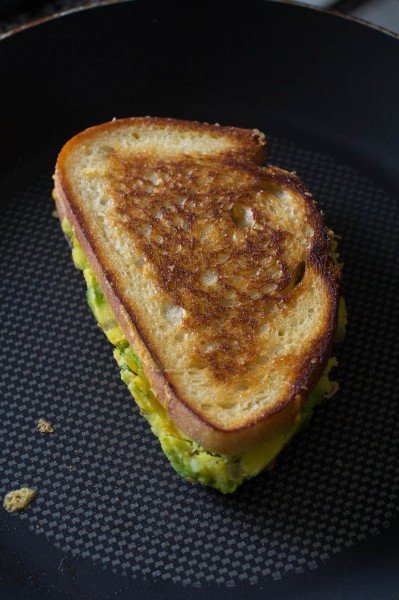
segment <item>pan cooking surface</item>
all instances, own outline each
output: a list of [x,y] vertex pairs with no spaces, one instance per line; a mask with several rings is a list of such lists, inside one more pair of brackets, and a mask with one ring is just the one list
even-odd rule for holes
[[[25,511],[12,516],[0,510],[0,596],[14,600],[36,599],[151,598],[204,598],[314,600],[344,598],[397,599],[398,413],[397,359],[398,353],[398,191],[399,80],[393,77],[399,60],[398,41],[359,24],[303,8],[251,0],[236,6],[205,0],[138,0],[65,16],[0,42],[0,325],[0,495],[25,485],[38,490],[37,498]],[[281,455],[274,470],[262,474],[230,496],[190,484],[175,474],[119,376],[112,349],[87,308],[83,277],[73,266],[69,248],[52,213],[51,178],[58,150],[70,136],[88,126],[117,117],[148,114],[260,128],[269,136],[269,162],[298,173],[317,199],[329,226],[342,237],[339,247],[344,264],[344,293],[350,318],[345,342],[335,350],[340,364],[333,374],[341,390],[317,409],[310,425]],[[51,420],[56,431],[51,435],[39,434],[36,425],[40,416]]]
[[[7,203],[1,238],[2,273],[1,280],[3,342],[1,350],[3,401],[0,416],[2,493],[25,484],[38,489],[38,500],[18,516],[32,532],[45,536],[51,544],[82,557],[89,557],[119,573],[199,586],[205,582],[231,586],[246,580],[251,583],[317,568],[335,554],[381,532],[393,520],[398,483],[395,467],[399,449],[396,431],[396,385],[393,378],[396,335],[391,323],[397,307],[393,290],[397,276],[396,241],[397,209],[388,194],[348,166],[338,164],[327,156],[307,151],[283,139],[272,139],[270,162],[291,170],[295,169],[313,192],[325,214],[328,225],[343,236],[340,247],[345,266],[345,295],[350,315],[346,342],[337,349],[340,365],[335,374],[342,389],[317,410],[311,425],[281,456],[274,471],[262,474],[229,497],[190,484],[175,475],[118,375],[111,348],[85,305],[83,277],[72,266],[69,249],[52,214],[51,173],[42,171]],[[38,434],[35,421],[42,415],[54,423],[55,433],[49,437]]]

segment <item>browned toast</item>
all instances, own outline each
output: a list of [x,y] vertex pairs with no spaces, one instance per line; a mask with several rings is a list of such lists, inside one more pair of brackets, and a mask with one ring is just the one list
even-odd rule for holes
[[340,274],[330,255],[330,237],[310,193],[295,175],[274,167],[264,167],[266,141],[259,131],[156,118],[132,118],[108,123],[87,130],[70,140],[60,153],[54,175],[58,212],[67,218],[127,338],[140,357],[151,387],[177,427],[208,450],[226,455],[241,453],[261,440],[286,428],[298,418],[304,402],[322,373],[329,355],[337,323]]

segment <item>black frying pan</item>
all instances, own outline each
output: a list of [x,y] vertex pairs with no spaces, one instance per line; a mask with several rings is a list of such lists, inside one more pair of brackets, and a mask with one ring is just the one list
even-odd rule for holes
[[[398,456],[397,315],[398,266],[399,46],[396,38],[353,21],[303,7],[264,2],[136,1],[71,13],[4,39],[0,45],[0,199],[1,203],[0,272],[1,321],[0,494],[25,484],[38,489],[37,500],[17,516],[0,511],[0,598],[190,598],[398,599]],[[83,282],[70,263],[69,251],[51,214],[51,174],[58,150],[69,137],[83,128],[115,117],[144,114],[179,117],[263,129],[270,137],[270,162],[298,172],[316,196],[330,226],[342,235],[341,251],[346,264],[344,290],[351,318],[345,343],[338,349],[340,392],[318,409],[311,425],[281,456],[274,471],[263,474],[227,498],[179,479],[170,468],[119,379],[110,348],[85,307]],[[53,436],[43,437],[35,430],[38,417],[48,417],[57,428]]]

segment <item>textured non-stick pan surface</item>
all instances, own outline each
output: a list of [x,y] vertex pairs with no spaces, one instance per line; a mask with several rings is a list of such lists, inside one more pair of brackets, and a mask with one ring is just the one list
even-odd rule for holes
[[[105,597],[198,598],[397,598],[398,580],[398,397],[397,384],[398,328],[397,163],[398,153],[398,41],[381,33],[336,17],[292,6],[249,1],[239,9],[220,2],[132,2],[68,15],[5,40],[0,45],[1,174],[0,303],[1,319],[0,494],[25,484],[38,490],[38,498],[24,513],[0,515],[0,597],[101,598]],[[340,392],[318,409],[310,427],[280,456],[276,467],[227,497],[181,480],[170,467],[118,375],[111,348],[85,306],[83,278],[72,266],[69,249],[52,214],[51,176],[58,149],[69,136],[84,127],[119,115],[158,114],[258,127],[270,134],[270,162],[297,172],[315,194],[330,226],[343,237],[340,246],[345,266],[344,290],[350,318],[346,342],[338,349]],[[54,422],[55,434],[43,437],[35,428],[41,415]]]

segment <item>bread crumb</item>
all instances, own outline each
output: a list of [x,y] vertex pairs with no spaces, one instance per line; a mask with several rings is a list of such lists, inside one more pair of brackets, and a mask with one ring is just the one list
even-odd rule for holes
[[38,421],[37,426],[38,430],[42,433],[50,434],[54,432],[54,428],[52,424],[47,420],[41,417]]
[[329,392],[324,393],[324,398],[329,399],[336,394],[339,389],[339,385],[338,382],[334,381],[331,381],[331,388]]
[[52,216],[57,219],[59,219],[59,215],[57,210],[53,210],[52,212]]
[[22,510],[26,508],[30,503],[30,502],[36,498],[37,494],[35,490],[28,488],[24,487],[17,490],[12,491],[6,494],[3,504],[4,508],[9,512],[14,512]]

